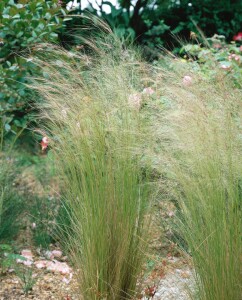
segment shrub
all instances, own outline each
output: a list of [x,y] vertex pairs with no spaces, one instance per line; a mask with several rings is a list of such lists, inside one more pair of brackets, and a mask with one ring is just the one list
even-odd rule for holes
[[[142,88],[142,79],[146,74],[145,66],[137,60],[135,52],[125,48],[119,40],[115,37],[110,33],[94,42],[89,42],[89,46],[97,52],[92,58],[85,55],[80,56],[56,48],[51,54],[52,62],[45,63],[45,72],[49,75],[49,80],[44,79],[36,87],[46,100],[44,114],[48,119],[54,151],[64,183],[67,208],[71,224],[68,241],[68,247],[75,265],[80,271],[80,279],[81,293],[85,299],[130,299],[135,293],[137,278],[140,272],[146,246],[148,218],[146,214],[149,207],[150,188],[148,184],[149,174],[141,169],[141,157],[140,148],[146,136],[139,110],[140,102],[129,96]],[[52,58],[58,58],[58,62]]]
[[[50,1],[39,0],[25,1],[3,0],[0,4],[0,63],[0,82],[1,86],[0,97],[0,114],[6,118],[7,122],[4,129],[9,132],[12,131],[16,132],[21,128],[25,127],[30,117],[29,113],[31,109],[31,105],[34,101],[33,91],[27,88],[25,84],[28,82],[28,77],[38,73],[38,70],[32,62],[31,55],[34,51],[38,51],[38,43],[42,42],[45,40],[56,42],[58,38],[58,31],[62,26],[62,20],[61,15],[65,13],[58,5],[58,0]],[[31,57],[26,58],[27,54]]]
[[188,44],[182,47],[179,54],[183,54],[185,58],[189,59],[191,65],[193,64],[194,68],[198,68],[203,74],[209,78],[213,78],[219,73],[219,69],[222,69],[224,72],[224,77],[228,77],[233,80],[235,87],[241,87],[242,77],[242,71],[241,67],[242,61],[242,55],[241,47],[237,46],[235,42],[228,44],[225,41],[225,37],[220,35],[214,35],[213,37],[205,39],[202,43]]
[[[120,0],[115,6],[112,1],[108,1],[100,2],[99,6],[94,3],[90,2],[87,8],[83,9],[83,4],[77,5],[74,11],[75,14],[85,14],[88,12],[99,16],[108,23],[118,36],[122,38],[131,38],[153,49],[150,53],[154,53],[154,48],[159,49],[162,45],[167,48],[172,49],[178,45],[176,40],[171,38],[171,34],[178,36],[183,39],[189,40],[191,31],[197,31],[196,24],[204,32],[206,36],[211,36],[215,33],[225,36],[227,41],[233,40],[231,38],[241,30],[241,1],[237,0],[232,1],[228,0],[215,1],[209,0],[185,0],[181,1],[169,0],[165,1],[157,0],[150,1],[146,0],[141,0],[133,2],[128,0]],[[71,19],[69,29],[72,30],[82,23],[82,19]],[[63,0],[63,6],[70,1]]]

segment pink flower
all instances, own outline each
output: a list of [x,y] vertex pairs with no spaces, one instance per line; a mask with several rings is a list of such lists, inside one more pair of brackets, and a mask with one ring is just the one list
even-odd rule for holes
[[172,211],[170,211],[169,213],[168,211],[168,216],[171,217],[172,217],[176,214]]
[[191,76],[187,75],[183,77],[183,84],[186,86],[190,86],[192,84],[192,80],[193,81]]
[[238,32],[240,33],[237,33],[237,35],[233,36],[233,40],[236,41],[242,41],[242,32]]
[[213,44],[213,47],[216,49],[220,49],[222,47],[221,44],[217,43]]
[[230,68],[230,66],[224,65],[225,64],[221,65],[221,68],[225,70],[229,70]]
[[61,113],[64,119],[65,118],[67,117],[67,110],[66,109],[62,109],[61,112]]
[[240,51],[242,51],[242,44],[239,48]]
[[47,137],[45,137],[47,136],[43,137],[40,144],[41,144],[42,151],[46,150],[48,146],[49,142]]
[[155,93],[155,91],[150,87],[146,88],[144,88],[142,93],[144,94],[151,95]]
[[142,99],[141,94],[137,93],[133,93],[135,94],[131,94],[128,99],[128,104],[129,102],[130,107],[135,108],[139,110],[141,106]]
[[228,58],[230,61],[234,59],[235,61],[239,61],[240,60],[240,56],[235,54],[230,54],[228,57]]

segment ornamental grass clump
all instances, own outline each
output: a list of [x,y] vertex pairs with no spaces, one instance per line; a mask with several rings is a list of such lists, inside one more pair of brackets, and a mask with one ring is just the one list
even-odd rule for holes
[[140,273],[147,244],[147,235],[149,220],[147,214],[150,196],[149,175],[141,165],[142,153],[141,149],[144,141],[148,139],[143,124],[144,124],[137,107],[130,105],[130,95],[140,90],[143,84],[142,79],[146,73],[146,68],[139,60],[139,55],[134,51],[125,47],[110,33],[99,39],[88,43],[91,55],[71,53],[59,48],[49,46],[49,60],[48,55],[41,61],[45,74],[45,79],[36,83],[36,87],[45,100],[42,110],[44,118],[47,122],[47,129],[50,139],[50,146],[55,156],[64,191],[65,205],[69,226],[65,227],[66,245],[75,266],[79,271],[80,292],[83,299],[129,299],[135,296],[137,278]]
[[193,73],[189,73],[192,79],[191,84],[183,85],[181,73],[175,80],[167,77],[166,87],[163,93],[170,99],[160,126],[156,125],[160,138],[163,142],[163,148],[161,161],[166,167],[166,177],[170,195],[176,199],[179,210],[178,230],[181,237],[186,243],[186,250],[191,256],[195,271],[195,280],[196,284],[191,294],[191,299],[212,300],[240,300],[242,295],[241,282],[241,264],[242,242],[241,238],[242,218],[242,150],[241,120],[242,114],[241,92],[233,88],[231,83],[224,78],[218,78],[213,82],[209,82],[205,79],[197,76]]

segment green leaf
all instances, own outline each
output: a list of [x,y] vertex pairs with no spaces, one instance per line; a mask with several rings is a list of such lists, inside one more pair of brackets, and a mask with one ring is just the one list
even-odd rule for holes
[[11,126],[7,123],[6,125],[5,123],[5,127],[4,125],[6,132],[7,130],[7,132],[11,130]]
[[19,38],[24,34],[23,31],[21,31],[15,36],[18,38]]
[[9,259],[14,260],[19,259],[23,261],[25,261],[28,259],[23,256],[18,254],[8,253],[7,253],[6,257]]
[[43,74],[44,78],[49,79],[50,79],[50,77],[48,73],[44,71]]
[[3,251],[7,251],[11,252],[12,251],[12,247],[10,245],[6,244],[0,244],[0,249]]
[[52,16],[51,15],[48,11],[45,15],[45,18],[49,20],[49,18],[50,20]]
[[55,33],[53,32],[49,35],[53,38],[57,38],[59,36]]
[[20,9],[24,7],[23,4],[19,3],[15,6]]
[[17,14],[13,16],[12,19],[19,19],[21,17],[19,16],[21,15]]

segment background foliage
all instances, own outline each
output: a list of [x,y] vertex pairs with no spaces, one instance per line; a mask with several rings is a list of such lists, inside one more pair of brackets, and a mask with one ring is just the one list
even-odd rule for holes
[[[218,1],[184,0],[180,1],[170,0],[119,0],[116,6],[109,1],[89,1],[88,7],[84,8],[81,0],[76,1],[78,5],[71,7],[68,13],[66,6],[69,0],[34,0],[30,1],[24,0],[3,0],[0,5],[0,115],[5,132],[16,132],[30,124],[33,119],[32,112],[33,103],[40,100],[33,91],[26,86],[29,82],[29,78],[38,76],[39,68],[33,64],[31,57],[44,47],[39,45],[45,41],[62,44],[65,48],[78,50],[83,47],[81,40],[86,34],[90,35],[91,31],[83,30],[83,26],[89,26],[86,18],[73,17],[73,15],[88,16],[95,15],[106,21],[117,35],[123,39],[137,42],[143,45],[148,58],[155,59],[160,52],[160,48],[164,47],[181,55],[191,54],[193,58],[198,59],[199,63],[204,63],[202,55],[207,46],[203,49],[203,41],[191,38],[191,32],[198,32],[198,26],[208,38],[216,34],[224,36],[223,45],[232,40],[241,29],[242,15],[242,3],[238,0],[231,1],[227,0]],[[220,62],[225,61],[230,54],[241,53],[240,47],[235,49],[225,47],[223,51],[217,49],[216,59]],[[238,83],[240,77],[240,61],[225,62],[228,66],[232,65],[236,71],[233,76]],[[180,50],[180,41],[188,40],[191,44],[188,48]],[[237,36],[237,47],[241,41],[242,37]],[[197,54],[190,53],[197,47]],[[110,7],[110,13],[104,8]],[[96,34],[95,26],[92,34]]]
[[58,4],[56,0],[51,1],[37,0],[29,1],[25,0],[21,0],[17,2],[12,0],[3,0],[0,4],[0,63],[0,83],[1,87],[0,94],[0,113],[4,118],[5,131],[17,131],[19,127],[25,127],[29,117],[29,113],[34,96],[32,91],[25,86],[28,81],[28,77],[35,74],[39,71],[32,62],[31,56],[34,51],[38,51],[38,44],[47,40],[50,42],[57,42],[58,34],[58,30],[62,28],[63,24],[62,19],[64,12]]
[[[204,32],[206,36],[211,36],[216,33],[225,36],[229,42],[235,34],[241,30],[242,14],[242,3],[238,0],[231,1],[227,0],[216,1],[208,0],[139,0],[135,1],[127,0],[118,0],[118,6],[114,6],[110,1],[100,1],[98,10],[95,5],[96,1],[89,1],[89,6],[82,10],[82,1],[78,0],[79,5],[74,10],[75,13],[84,13],[88,11],[97,15],[101,15],[115,31],[119,36],[135,38],[139,42],[153,48],[162,45],[172,50],[177,43],[170,35],[177,35],[184,40],[189,40],[191,31],[197,31],[196,24]],[[80,25],[80,19],[71,20],[70,29]],[[63,8],[70,1],[66,0],[62,2]],[[105,7],[110,6],[111,13],[107,13]]]

